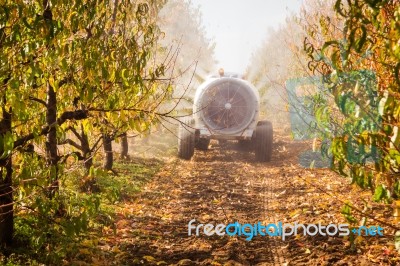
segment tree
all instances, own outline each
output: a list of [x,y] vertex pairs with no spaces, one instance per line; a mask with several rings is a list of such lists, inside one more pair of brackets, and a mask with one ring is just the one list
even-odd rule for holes
[[[88,153],[86,137],[89,131],[105,132],[109,134],[107,126],[103,122],[105,118],[119,132],[130,130],[141,131],[163,114],[157,109],[163,99],[168,99],[172,92],[170,84],[165,76],[165,70],[169,68],[165,62],[174,62],[169,56],[160,63],[152,63],[156,55],[157,41],[161,33],[156,24],[156,15],[164,1],[154,1],[150,4],[127,1],[67,1],[45,0],[41,2],[29,1],[14,1],[3,4],[1,8],[0,25],[0,81],[2,85],[0,93],[1,107],[0,119],[1,123],[0,138],[0,171],[5,178],[0,179],[0,245],[10,243],[13,230],[12,225],[14,204],[12,194],[15,185],[24,186],[23,182],[13,185],[12,180],[32,179],[41,184],[46,183],[43,187],[45,193],[54,198],[58,189],[58,180],[62,170],[65,158],[74,154],[60,154],[57,145],[71,142],[66,139],[66,132],[78,126],[80,121],[89,121],[81,126],[81,143],[87,160],[92,154],[92,149]],[[42,168],[39,162],[35,171],[25,171],[27,158],[26,151],[32,152],[32,147],[44,147],[45,151],[44,157],[36,150],[31,158],[32,162],[45,160],[47,167]],[[12,158],[23,163],[12,165]],[[35,204],[32,209],[39,208]]]
[[[6,155],[10,152],[10,145],[12,148],[12,139],[10,138],[10,134],[12,126],[11,107],[7,110],[3,105],[2,109],[2,118],[0,122],[0,139],[3,145],[0,146],[0,152],[3,158],[0,161],[0,173],[2,177],[0,180],[0,244],[4,244],[9,245],[12,241],[14,227],[13,226],[13,200],[12,177],[13,172],[12,165],[12,159],[10,155]],[[3,97],[3,104],[5,103],[5,97]],[[8,142],[6,145],[4,141]]]
[[121,137],[121,155],[121,159],[129,159],[128,148],[129,150],[128,138],[126,133],[122,133],[120,139]]
[[[340,34],[335,34],[335,25],[327,20],[322,20],[323,16],[316,16],[321,19],[319,30],[320,40],[316,40],[314,35],[310,34],[306,47],[310,60],[311,70],[322,75],[325,87],[325,95],[313,99],[313,109],[316,114],[324,110],[325,115],[317,117],[317,125],[326,132],[333,132],[324,136],[332,141],[329,149],[332,154],[334,169],[343,175],[348,176],[357,184],[363,188],[371,189],[376,201],[389,201],[400,196],[399,159],[398,114],[400,109],[398,93],[400,84],[398,72],[400,64],[399,49],[397,42],[400,32],[395,22],[399,19],[398,12],[399,5],[398,1],[346,1],[336,0],[333,6],[341,21]],[[337,110],[330,107],[326,99],[326,95],[333,99]],[[336,117],[332,123],[327,121],[331,117]],[[309,32],[316,33],[311,28]]]

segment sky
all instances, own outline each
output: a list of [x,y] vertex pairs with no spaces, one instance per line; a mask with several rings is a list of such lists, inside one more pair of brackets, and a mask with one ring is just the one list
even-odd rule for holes
[[266,38],[268,30],[272,28],[277,29],[280,23],[284,22],[287,15],[291,12],[298,12],[301,4],[301,0],[200,0],[191,0],[194,7],[199,7],[202,13],[202,18],[203,24],[207,33],[207,37],[215,41],[216,45],[215,50],[215,58],[218,62],[218,68],[222,67],[227,71],[231,71],[243,73],[250,62],[250,58],[254,50],[261,45]]

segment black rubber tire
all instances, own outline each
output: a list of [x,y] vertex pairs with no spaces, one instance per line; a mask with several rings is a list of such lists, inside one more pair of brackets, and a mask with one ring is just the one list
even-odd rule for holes
[[182,122],[184,123],[179,125],[178,140],[178,157],[185,160],[190,160],[194,154],[195,140],[195,131],[192,127],[193,127],[193,121],[188,119]]
[[256,161],[261,162],[268,162],[270,161],[272,156],[273,134],[273,130],[272,123],[268,121],[263,121],[263,122],[258,125],[257,124],[255,135],[255,157]]
[[209,145],[210,143],[210,139],[203,139],[201,138],[196,141],[196,143],[195,148],[199,150],[205,151],[208,150]]

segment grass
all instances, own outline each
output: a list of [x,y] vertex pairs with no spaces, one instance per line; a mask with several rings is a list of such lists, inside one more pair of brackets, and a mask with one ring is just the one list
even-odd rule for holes
[[[48,199],[42,195],[34,195],[39,198],[34,211],[17,211],[15,219],[15,246],[5,252],[7,256],[0,254],[0,265],[49,265],[84,260],[91,257],[92,253],[96,253],[96,241],[102,237],[104,228],[115,230],[114,222],[117,214],[125,203],[131,201],[154,176],[162,166],[164,162],[154,159],[143,159],[135,158],[129,161],[117,161],[114,165],[114,171],[107,172],[97,167],[87,176],[82,168],[76,168],[72,170],[67,170],[62,179],[58,201]],[[45,216],[35,209],[46,209]],[[61,205],[63,210],[62,215],[56,211]],[[90,184],[91,192],[86,189]]]

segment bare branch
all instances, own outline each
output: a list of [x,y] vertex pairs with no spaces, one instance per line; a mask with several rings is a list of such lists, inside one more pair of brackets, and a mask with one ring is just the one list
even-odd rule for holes
[[82,151],[83,150],[82,146],[78,144],[74,141],[70,139],[67,139],[63,141],[57,144],[59,145],[63,145],[68,144]]
[[30,96],[29,95],[29,100],[31,100],[39,103],[47,107],[47,103],[43,100]]

